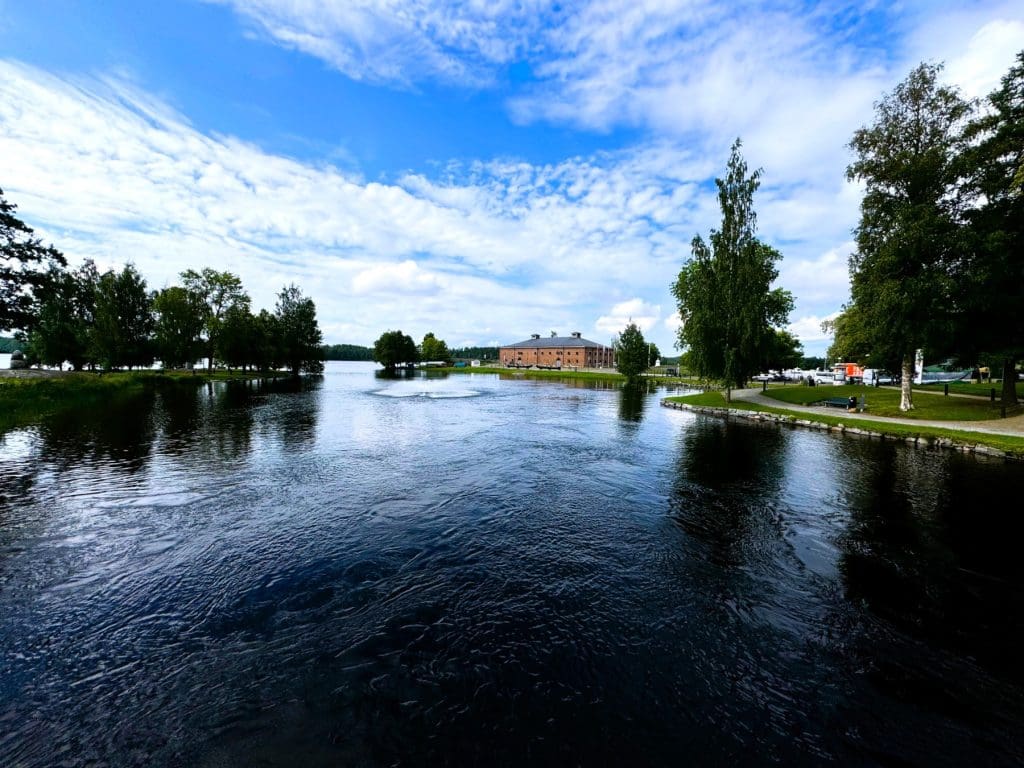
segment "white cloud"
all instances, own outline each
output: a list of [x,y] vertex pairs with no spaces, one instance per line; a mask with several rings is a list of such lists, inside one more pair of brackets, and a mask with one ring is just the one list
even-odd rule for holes
[[229,6],[271,40],[323,60],[352,79],[409,86],[428,79],[479,87],[490,81],[494,68],[524,54],[544,20],[553,16],[547,0],[506,0],[439,2],[423,0],[207,0]]
[[642,332],[648,332],[656,326],[661,314],[660,306],[650,304],[640,298],[634,298],[614,305],[607,314],[599,317],[594,324],[595,329],[610,334],[616,334],[624,330],[629,323],[635,323]]
[[834,306],[837,300],[845,300],[849,293],[849,280],[848,257],[856,247],[851,240],[814,258],[796,258],[783,261],[781,266],[778,284],[790,291],[806,306],[820,307],[825,306]]
[[946,80],[958,86],[967,98],[985,97],[999,86],[1001,79],[1012,65],[1017,54],[1024,49],[1024,20],[998,19],[987,23],[976,32],[959,52],[950,58],[946,70]]
[[92,257],[105,267],[133,259],[154,286],[169,284],[184,269],[209,264],[240,274],[258,306],[271,306],[280,285],[295,280],[315,298],[329,340],[370,343],[387,324],[418,336],[429,329],[453,339],[508,340],[550,327],[619,332],[631,316],[663,349],[671,348],[679,321],[660,314],[693,235],[716,226],[720,214],[707,182],[723,169],[729,143],[740,134],[749,165],[766,169],[757,201],[761,235],[784,253],[779,284],[793,291],[804,345],[815,343],[816,324],[847,299],[846,258],[857,217],[859,189],[843,180],[851,132],[872,119],[872,104],[922,59],[946,59],[948,76],[971,94],[988,92],[1010,65],[1024,28],[1024,9],[1013,3],[867,3],[713,2],[709,0],[598,0],[569,4],[545,0],[344,0],[211,0],[229,6],[266,39],[317,56],[351,78],[410,87],[426,80],[485,88],[510,64],[524,61],[540,79],[514,92],[508,107],[520,122],[549,121],[595,130],[634,125],[650,137],[635,148],[541,165],[502,160],[450,166],[441,178],[415,173],[393,181],[369,182],[345,170],[277,157],[234,137],[203,135],[183,116],[121,77],[69,82],[11,62],[0,62],[0,146],[5,194],[38,229],[75,259]]
[[682,326],[682,319],[679,310],[675,311],[663,321],[666,328],[672,332],[674,338],[678,335],[678,331]]
[[811,315],[801,317],[788,325],[787,330],[802,341],[806,355],[815,355],[810,349],[819,350],[818,354],[823,354],[825,349],[832,342],[832,336],[823,332],[820,325],[827,320],[833,320],[839,315],[838,311],[822,316]]
[[30,223],[76,261],[92,257],[103,268],[134,261],[154,288],[172,284],[183,269],[211,265],[240,274],[257,307],[272,307],[279,287],[294,280],[315,300],[328,340],[369,343],[388,325],[419,335],[428,330],[455,338],[523,338],[539,326],[587,328],[605,307],[639,295],[661,301],[704,209],[704,199],[694,193],[705,165],[661,145],[545,166],[503,162],[479,163],[441,182],[413,174],[394,183],[368,182],[330,166],[313,166],[270,154],[235,138],[203,135],[163,104],[117,80],[68,82],[12,62],[0,62],[0,156],[5,157],[4,192]]

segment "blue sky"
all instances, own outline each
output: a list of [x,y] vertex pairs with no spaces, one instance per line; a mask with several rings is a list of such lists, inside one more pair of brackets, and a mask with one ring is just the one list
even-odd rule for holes
[[555,330],[606,342],[632,318],[665,352],[673,348],[677,318],[670,288],[696,233],[706,234],[719,218],[712,179],[723,171],[731,140],[741,136],[748,163],[765,170],[757,204],[761,236],[784,253],[779,282],[797,297],[791,326],[813,355],[829,344],[818,327],[848,299],[847,266],[860,191],[844,180],[851,132],[872,120],[872,104],[922,60],[945,61],[947,78],[971,97],[990,92],[1024,44],[1024,8],[1009,2],[711,2],[704,0],[602,0],[568,3],[539,0],[256,0],[89,2],[0,0],[0,188],[35,228],[76,262],[89,256],[103,267],[134,261],[155,289],[173,283],[182,269],[211,266],[240,274],[257,307],[271,307],[279,287],[293,281],[315,299],[327,341],[369,344],[384,330],[397,327],[418,338],[430,330],[454,345],[504,343]]

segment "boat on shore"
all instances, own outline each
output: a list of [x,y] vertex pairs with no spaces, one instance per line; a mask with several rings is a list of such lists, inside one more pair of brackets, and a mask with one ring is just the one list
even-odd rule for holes
[[944,383],[958,381],[970,380],[974,374],[974,370],[959,370],[951,371],[940,370],[936,371],[920,371],[915,375],[914,384]]

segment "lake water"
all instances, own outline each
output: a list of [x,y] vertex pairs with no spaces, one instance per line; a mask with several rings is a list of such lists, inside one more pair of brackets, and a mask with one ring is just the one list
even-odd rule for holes
[[666,392],[632,393],[607,384],[516,380],[476,374],[386,381],[364,364],[330,364],[323,379],[295,385],[208,386],[122,400],[5,435],[0,446],[0,766],[500,765],[1020,765],[1024,759],[1024,628],[1019,465],[868,440],[704,417],[658,407]]

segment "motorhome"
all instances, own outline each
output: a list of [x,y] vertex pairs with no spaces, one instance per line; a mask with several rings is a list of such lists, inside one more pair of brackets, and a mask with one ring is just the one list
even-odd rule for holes
[[880,369],[866,368],[863,370],[862,381],[865,385],[872,386],[876,386],[886,384],[892,384],[894,380],[892,375],[886,371]]
[[848,363],[842,362],[833,364],[832,368],[833,374],[833,384],[836,385],[861,383],[863,381],[864,373],[863,367],[855,363]]

